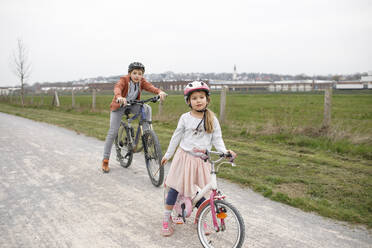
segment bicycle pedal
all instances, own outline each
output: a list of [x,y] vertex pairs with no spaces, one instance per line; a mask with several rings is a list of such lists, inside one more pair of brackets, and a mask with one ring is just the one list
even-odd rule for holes
[[183,222],[182,217],[172,217],[172,219],[173,223],[178,224],[184,224],[184,220]]

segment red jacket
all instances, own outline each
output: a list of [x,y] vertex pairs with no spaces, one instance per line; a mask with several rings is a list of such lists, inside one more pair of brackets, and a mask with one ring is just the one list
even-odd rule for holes
[[[119,81],[115,84],[114,89],[114,96],[112,101],[110,105],[110,110],[112,111],[118,109],[120,106],[120,104],[116,102],[116,99],[121,96],[122,97],[126,97],[128,93],[130,78],[129,74],[125,76],[121,77],[120,77]],[[140,99],[141,93],[143,89],[149,92],[151,92],[155,94],[160,94],[161,90],[155,87],[144,78],[142,78],[142,79],[139,83],[139,93],[137,99]]]

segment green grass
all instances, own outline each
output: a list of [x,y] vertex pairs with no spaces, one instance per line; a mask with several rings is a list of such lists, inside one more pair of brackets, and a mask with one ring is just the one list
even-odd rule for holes
[[[372,228],[372,94],[334,94],[332,100],[332,128],[326,132],[321,131],[323,112],[323,95],[317,94],[229,94],[227,100],[227,123],[222,125],[224,140],[227,147],[237,152],[236,167],[222,167],[218,176],[250,187],[268,198],[308,211],[314,211],[323,216],[355,223],[360,223]],[[8,103],[0,103],[0,111],[54,124],[104,140],[109,126],[109,105],[112,95],[97,95],[97,111],[91,111],[91,95],[76,96],[76,109],[71,109],[71,97],[67,95],[60,98],[62,106],[58,109],[51,106],[51,97],[44,97],[44,105],[40,104],[40,98],[34,98],[33,105],[29,104],[31,98],[27,98],[27,107],[23,108],[15,103],[9,103],[7,99],[0,99]],[[167,147],[171,136],[176,126],[179,116],[188,109],[181,95],[170,95],[163,107],[163,114],[158,116],[158,104],[153,104],[154,127],[159,137],[164,152]],[[213,94],[211,108],[218,116],[219,108],[219,96]]]

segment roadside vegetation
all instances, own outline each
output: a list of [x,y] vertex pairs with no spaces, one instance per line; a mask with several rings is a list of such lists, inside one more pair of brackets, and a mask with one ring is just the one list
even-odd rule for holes
[[[324,97],[322,93],[244,94],[228,94],[226,110],[227,118],[222,126],[224,139],[227,147],[237,152],[236,167],[225,167],[220,169],[219,176],[249,187],[269,198],[308,211],[312,211],[324,216],[353,223],[363,224],[372,229],[372,91],[355,91],[353,92],[334,92],[332,99],[332,127],[327,130],[322,129]],[[56,125],[74,130],[79,133],[104,140],[109,126],[109,107],[112,97],[111,93],[97,95],[95,112],[91,110],[92,95],[77,95],[75,101],[75,108],[71,108],[71,95],[60,95],[61,106],[57,108],[52,106],[52,96],[26,96],[26,104],[23,109],[17,97],[0,97],[0,111]],[[153,104],[153,124],[165,152],[180,115],[188,110],[181,95],[171,94],[163,105],[162,114],[158,115],[158,104]],[[219,116],[219,94],[213,94],[210,108]]]

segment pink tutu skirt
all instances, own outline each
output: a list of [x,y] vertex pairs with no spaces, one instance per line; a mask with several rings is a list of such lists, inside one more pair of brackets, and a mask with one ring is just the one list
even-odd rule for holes
[[181,194],[182,194],[186,197],[192,197],[196,195],[197,189],[196,185],[201,189],[210,182],[211,178],[210,171],[211,171],[211,167],[209,162],[205,162],[199,157],[194,156],[180,148],[178,148],[175,154],[172,162],[171,167],[168,173],[165,184],[170,187],[176,190]]

